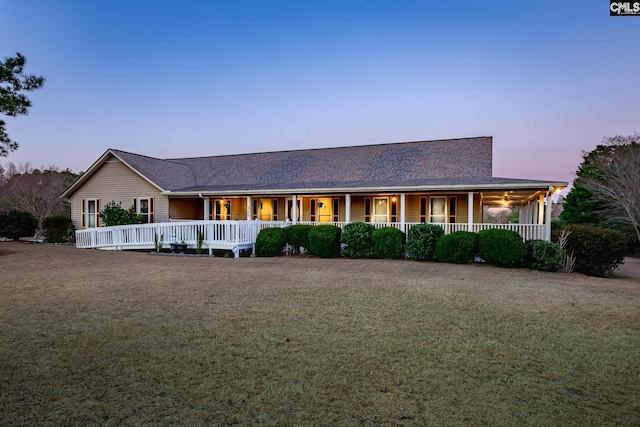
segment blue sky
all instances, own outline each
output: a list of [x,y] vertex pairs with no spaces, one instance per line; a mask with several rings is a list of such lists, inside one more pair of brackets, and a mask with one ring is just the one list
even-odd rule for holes
[[172,1],[0,0],[0,58],[22,53],[27,57],[27,72],[45,76],[45,88],[30,94],[33,106],[28,117],[6,118],[9,135],[20,143],[20,149],[0,161],[85,170],[109,147],[164,158],[300,149],[490,135],[494,137],[494,176],[570,181],[584,150],[590,151],[606,136],[640,131],[638,40],[640,36],[640,17],[610,17],[608,0],[556,1],[322,1]]

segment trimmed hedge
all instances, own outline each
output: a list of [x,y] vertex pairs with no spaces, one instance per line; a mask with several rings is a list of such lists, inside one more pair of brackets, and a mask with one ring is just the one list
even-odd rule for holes
[[434,224],[418,224],[411,227],[408,233],[406,247],[407,254],[411,259],[423,261],[424,260],[432,260],[434,256],[435,248],[437,242],[444,234],[443,228]]
[[45,240],[50,243],[61,243],[67,241],[69,233],[73,231],[72,219],[64,215],[57,215],[45,218],[44,219],[42,224],[45,234]]
[[489,229],[478,232],[478,252],[480,257],[488,263],[494,265],[502,267],[520,267],[525,264],[527,256],[526,246],[521,237],[517,232],[505,229]]
[[341,228],[333,225],[320,225],[318,226],[313,226],[309,232],[309,252],[314,255],[325,258],[339,256],[341,247],[340,244]]
[[441,237],[436,244],[434,254],[434,259],[445,262],[461,264],[467,264],[472,262],[477,252],[477,244],[478,234],[466,231],[458,231]]
[[568,253],[573,253],[576,259],[574,271],[593,276],[610,276],[616,268],[624,262],[624,258],[626,251],[626,240],[624,235],[617,231],[591,225],[572,224],[564,228],[571,232],[568,236],[566,244],[564,248]]
[[13,210],[1,213],[0,214],[0,236],[13,239],[14,241],[18,241],[22,237],[27,237],[34,236],[36,232],[38,224],[38,219],[29,213]]
[[562,249],[558,244],[542,240],[534,240],[536,239],[526,241],[527,257],[527,265],[532,269],[543,271],[559,272],[563,267],[563,253]]
[[260,231],[256,239],[256,255],[261,256],[268,257],[281,255],[282,251],[286,244],[286,237],[284,229],[280,228],[265,228]]
[[353,258],[366,257],[370,257],[374,255],[372,236],[375,229],[373,225],[361,222],[356,222],[352,223],[346,224],[342,232],[341,241],[346,244],[346,248],[342,251],[343,255]]
[[286,236],[286,242],[293,247],[299,252],[301,247],[304,247],[307,251],[309,248],[309,232],[312,227],[311,225],[300,224],[296,224],[284,228]]
[[384,227],[379,229],[375,229],[372,234],[373,247],[375,256],[381,258],[403,258],[405,253],[404,245],[405,243],[405,233],[394,227]]

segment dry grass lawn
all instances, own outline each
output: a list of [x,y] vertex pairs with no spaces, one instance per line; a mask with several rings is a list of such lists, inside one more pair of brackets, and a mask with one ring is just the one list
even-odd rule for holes
[[108,252],[42,244],[0,243],[0,425],[101,425],[110,426],[135,425],[404,426],[451,425],[640,425],[640,260],[630,259],[613,279],[496,268],[482,265],[454,265],[408,261],[299,258],[207,258],[160,256],[130,252]]

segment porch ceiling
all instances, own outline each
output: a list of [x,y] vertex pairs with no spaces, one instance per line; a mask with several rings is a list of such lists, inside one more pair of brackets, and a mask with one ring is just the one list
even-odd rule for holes
[[529,189],[521,189],[519,190],[505,190],[483,191],[482,196],[483,204],[493,206],[516,206],[531,200],[537,200],[541,194],[546,196],[548,189],[539,189],[535,190]]

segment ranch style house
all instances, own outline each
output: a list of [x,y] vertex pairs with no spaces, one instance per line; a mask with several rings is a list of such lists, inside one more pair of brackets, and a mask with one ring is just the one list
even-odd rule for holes
[[[469,138],[396,143],[189,158],[160,159],[110,148],[60,196],[70,201],[78,247],[97,247],[106,249],[153,248],[159,237],[167,244],[175,240],[184,240],[193,248],[199,232],[206,234],[200,243],[204,248],[247,248],[260,228],[300,223],[343,225],[352,222],[368,222],[377,227],[392,226],[407,232],[412,225],[420,223],[437,223],[448,233],[460,230],[473,231],[497,227],[513,229],[525,239],[550,239],[551,194],[566,187],[567,182],[494,177],[492,173],[492,137]],[[132,206],[145,223],[133,226],[101,227],[99,212],[110,201],[120,202],[125,209]],[[484,206],[519,206],[519,224],[483,224]]]

